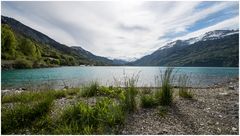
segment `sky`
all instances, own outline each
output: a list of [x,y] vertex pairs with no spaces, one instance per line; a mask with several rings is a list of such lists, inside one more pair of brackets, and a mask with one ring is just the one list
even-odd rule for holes
[[138,58],[151,53],[164,45],[168,42],[179,39],[186,39],[200,35],[212,30],[231,29],[238,29],[239,25],[239,5],[238,1],[213,1],[209,2],[205,1],[184,2],[178,1],[167,2],[163,1],[97,1],[73,1],[69,2],[63,1],[2,1],[1,6],[1,14],[5,16],[11,17],[34,29],[43,33],[57,41],[68,46],[80,46],[96,55],[112,58],[125,59],[130,60],[134,58]]

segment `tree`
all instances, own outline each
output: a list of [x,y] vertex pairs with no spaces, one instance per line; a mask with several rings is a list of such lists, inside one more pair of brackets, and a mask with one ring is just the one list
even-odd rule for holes
[[37,52],[36,46],[34,44],[30,39],[24,38],[23,38],[21,43],[20,46],[20,51],[25,55],[29,57],[31,57],[35,58],[37,56],[36,52]]
[[11,30],[9,26],[7,25],[2,25],[1,40],[1,46],[2,54],[9,57],[5,58],[7,59],[11,59],[15,58],[16,42],[16,40],[14,34]]

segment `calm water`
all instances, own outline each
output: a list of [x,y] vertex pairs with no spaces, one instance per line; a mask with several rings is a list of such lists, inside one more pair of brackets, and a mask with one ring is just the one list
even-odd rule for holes
[[[103,67],[86,67],[75,66],[71,67],[46,68],[34,69],[14,70],[2,71],[1,77],[2,88],[7,88],[30,87],[40,87],[48,85],[55,88],[61,88],[65,85],[73,87],[79,86],[87,83],[91,81],[95,80],[99,81],[102,85],[111,85],[124,84],[119,81],[124,81],[124,77],[131,77],[138,74],[139,78],[137,86],[156,86],[155,79],[164,71],[165,67]],[[177,67],[174,72],[176,77],[181,74],[186,74],[190,75],[191,81],[191,86],[202,86],[200,87],[211,85],[215,83],[223,82],[229,79],[229,78],[238,77],[238,68],[231,68],[203,67]]]

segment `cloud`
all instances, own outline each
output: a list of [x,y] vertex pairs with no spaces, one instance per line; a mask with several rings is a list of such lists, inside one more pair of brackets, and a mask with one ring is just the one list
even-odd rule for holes
[[211,26],[207,27],[203,29],[200,29],[200,30],[189,33],[186,35],[182,37],[178,37],[175,39],[187,39],[191,37],[196,37],[201,35],[207,32],[215,30],[224,29],[238,29],[239,21],[239,16],[236,16],[236,17],[223,21]]
[[119,24],[119,28],[124,30],[127,31],[149,31],[149,29],[145,27],[136,25],[134,26],[128,26],[123,24]]
[[[136,1],[108,1],[104,2],[96,1],[73,1],[69,2],[65,1],[60,1],[26,2],[4,1],[2,4],[2,14],[8,16],[12,17],[33,28],[49,36],[59,42],[71,46],[80,46],[97,55],[104,56],[110,56],[114,58],[127,58],[140,57],[157,49],[165,44],[165,43],[178,38],[185,38],[216,29],[227,29],[238,28],[239,22],[237,21],[238,17],[238,2],[202,2],[198,1],[192,2],[170,2],[156,1],[152,2]],[[226,10],[228,18],[224,18],[226,14],[216,15]]]

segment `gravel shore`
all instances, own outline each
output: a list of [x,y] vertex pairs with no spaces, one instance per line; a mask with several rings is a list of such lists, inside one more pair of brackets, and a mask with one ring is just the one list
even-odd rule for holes
[[147,109],[140,109],[135,113],[128,116],[125,126],[121,132],[121,134],[148,135],[160,135],[164,134],[171,135],[199,134],[203,135],[216,134],[232,134],[239,135],[239,112],[239,90],[238,79],[234,79],[224,84],[215,85],[204,89],[193,89],[192,91],[194,95],[194,99],[183,99],[176,96],[172,105],[173,106],[167,107],[167,111],[166,115],[162,116],[159,115],[159,107],[155,108]]
[[[177,135],[191,135],[196,134],[207,135],[211,134],[212,135],[219,134],[226,135],[230,134],[239,135],[239,86],[238,79],[233,79],[225,83],[217,84],[210,86],[206,88],[198,88],[192,89],[193,99],[188,99],[180,98],[177,94],[178,89],[174,88],[175,95],[174,96],[173,104],[166,108],[166,113],[160,115],[161,106],[153,108],[141,108],[139,107],[137,111],[128,115],[125,121],[125,125],[123,127],[120,131],[120,134],[127,135]],[[83,101],[93,106],[96,102],[96,97],[88,98],[77,98],[77,96],[72,96],[68,98],[63,98],[55,100],[51,112],[51,117],[56,119],[64,109],[68,106],[78,102],[79,101]],[[8,95],[14,93],[20,93],[26,90],[22,89],[17,89],[19,90],[2,91],[2,95]],[[12,106],[12,103],[6,103],[5,106],[7,107]]]

